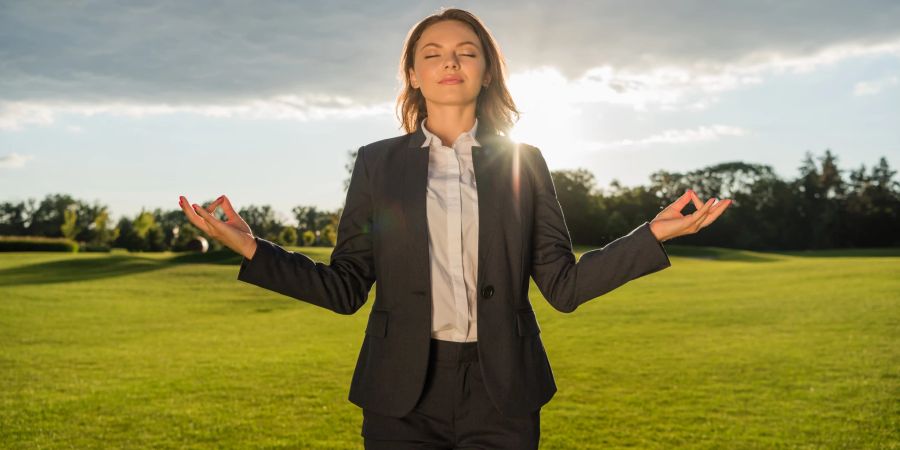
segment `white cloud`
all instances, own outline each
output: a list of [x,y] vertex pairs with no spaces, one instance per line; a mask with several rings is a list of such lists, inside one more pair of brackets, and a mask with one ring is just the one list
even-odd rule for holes
[[614,141],[602,142],[589,142],[584,146],[594,149],[631,146],[651,144],[679,144],[712,141],[716,141],[725,136],[744,136],[748,131],[738,127],[716,124],[690,129],[673,129],[665,130],[660,133],[647,137],[636,139],[626,139]]
[[853,94],[857,96],[872,95],[879,93],[883,90],[900,84],[900,77],[893,75],[874,80],[863,81],[859,82],[854,85]]
[[7,155],[0,156],[0,169],[16,169],[24,167],[26,162],[34,158],[32,155],[21,155],[14,152]]
[[27,102],[0,102],[0,130],[21,130],[27,125],[47,125],[53,123],[54,119],[54,111],[38,104]]
[[[71,114],[90,117],[101,114],[134,117],[183,113],[188,113],[211,117],[268,120],[294,120],[303,121],[333,118],[350,118],[373,115],[389,114],[393,112],[394,102],[386,102],[375,104],[359,104],[348,98],[322,95],[299,96],[295,95],[283,95],[267,99],[249,100],[241,102],[214,104],[190,104],[176,105],[164,103],[146,103],[115,101],[97,103],[32,101],[0,102],[0,130],[14,131],[23,129],[27,125],[48,125],[53,124],[57,116],[63,114]],[[80,127],[68,127],[67,131],[80,132]]]
[[[618,68],[608,65],[592,68],[576,79],[568,80],[558,68],[545,66],[509,74],[509,87],[523,115],[520,129],[535,128],[539,121],[544,128],[558,130],[578,112],[581,104],[597,103],[624,106],[640,111],[695,111],[707,109],[719,102],[721,94],[765,82],[766,78],[785,73],[801,74],[854,57],[883,54],[900,54],[900,41],[892,43],[868,46],[844,45],[826,49],[814,55],[790,58],[774,53],[758,53],[747,57],[741,62],[727,65],[661,66],[643,71]],[[136,117],[180,113],[189,113],[222,118],[294,120],[302,121],[393,114],[394,98],[372,103],[363,103],[346,96],[316,93],[304,95],[293,94],[277,95],[266,98],[235,100],[231,102],[208,103],[201,101],[180,104],[114,99],[96,101],[44,101],[38,100],[0,101],[0,130],[20,130],[29,125],[51,125],[57,115],[66,113],[87,116],[106,114]],[[857,95],[871,94],[898,83],[895,76],[880,80],[858,83],[855,89]],[[524,126],[529,121],[535,124]]]
[[[543,67],[510,76],[510,84],[515,99],[524,98],[526,103],[534,103],[535,98],[547,102],[574,105],[582,103],[600,103],[625,106],[641,111],[693,111],[707,109],[718,102],[720,94],[765,82],[767,78],[787,73],[802,74],[852,58],[884,54],[900,54],[900,40],[892,43],[867,46],[855,45],[839,45],[808,56],[790,57],[776,53],[755,53],[738,62],[718,65],[705,64],[690,66],[659,66],[646,70],[624,69],[608,65],[591,68],[579,79],[567,80],[558,68]],[[891,85],[898,80],[893,77]]]
[[[393,114],[397,55],[408,27],[434,10],[425,5],[398,15],[382,4],[359,2],[353,7],[322,7],[312,11],[300,4],[270,3],[265,6],[232,4],[211,14],[200,6],[174,1],[158,1],[151,7],[99,2],[47,8],[31,2],[12,3],[0,18],[0,59],[7,61],[0,68],[0,131],[52,124],[59,114],[144,116],[185,112],[215,117],[300,120]],[[562,0],[549,7],[532,5],[512,12],[502,3],[481,3],[477,11],[503,45],[511,71],[510,86],[525,114],[522,121],[553,120],[559,127],[585,103],[618,105],[641,111],[699,111],[716,105],[724,93],[765,82],[768,77],[788,73],[800,74],[856,57],[889,54],[900,56],[900,36],[894,20],[900,13],[891,1],[863,0],[863,5],[821,0],[774,5],[683,2],[660,2],[638,7],[619,2],[573,2]],[[857,85],[857,95],[869,94],[892,84],[864,82]],[[159,30],[142,27],[149,22],[167,24]],[[798,13],[815,8],[816,15]]]
[[[437,9],[438,3],[428,2],[412,7],[399,0],[374,3],[357,0],[311,7],[303,2],[226,2],[212,12],[202,5],[174,0],[160,0],[148,5],[101,1],[62,3],[50,8],[40,2],[6,2],[0,20],[0,101],[62,100],[69,102],[104,103],[117,100],[140,104],[159,102],[199,104],[236,103],[290,93],[322,93],[349,97],[362,104],[380,103],[397,87],[396,66],[405,34],[414,23]],[[703,84],[754,82],[743,78],[731,79],[732,68],[772,63],[797,70],[813,67],[829,58],[840,60],[860,52],[897,51],[899,9],[895,0],[863,0],[853,3],[836,0],[802,0],[772,4],[755,2],[648,1],[636,6],[627,2],[558,0],[551,5],[532,2],[512,10],[503,2],[482,2],[472,10],[482,18],[500,42],[514,72],[545,66],[557,67],[569,80],[579,79],[598,67],[615,67],[627,81],[641,82],[640,74],[654,74],[653,78],[670,77],[669,84],[681,78],[678,72],[721,75]],[[630,92],[627,82],[609,86]],[[166,24],[162,27],[146,27],[148,23]],[[687,103],[701,107],[707,101]]]

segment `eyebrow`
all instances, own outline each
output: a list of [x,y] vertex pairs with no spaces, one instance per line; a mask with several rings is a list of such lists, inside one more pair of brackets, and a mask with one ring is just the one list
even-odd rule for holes
[[[460,43],[456,46],[459,47],[465,45],[471,45],[477,47],[478,47],[476,44],[470,41],[465,41]],[[442,47],[441,45],[436,43],[431,42],[422,46],[421,49],[423,49],[426,47],[430,46],[434,46],[439,48],[443,48]]]

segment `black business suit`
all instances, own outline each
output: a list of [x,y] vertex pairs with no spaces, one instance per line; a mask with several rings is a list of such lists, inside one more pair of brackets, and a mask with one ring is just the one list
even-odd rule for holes
[[[290,252],[257,236],[257,249],[251,260],[243,259],[237,279],[343,314],[353,314],[366,302],[371,286],[377,280],[375,296],[349,392],[349,401],[363,408],[386,416],[401,417],[412,411],[422,392],[428,366],[432,308],[426,208],[428,149],[420,147],[426,137],[421,128],[412,133],[375,142],[359,148],[338,229],[337,241],[329,264],[315,262],[301,253]],[[485,132],[487,127],[479,127],[477,138],[481,145],[472,148],[479,204],[478,272],[477,276],[478,358],[490,400],[505,417],[524,417],[548,402],[557,390],[540,335],[540,329],[528,297],[529,276],[533,277],[541,293],[557,311],[567,312],[635,278],[664,269],[671,265],[662,244],[655,239],[646,222],[604,247],[584,253],[576,265],[569,234],[545,160],[537,148]]]

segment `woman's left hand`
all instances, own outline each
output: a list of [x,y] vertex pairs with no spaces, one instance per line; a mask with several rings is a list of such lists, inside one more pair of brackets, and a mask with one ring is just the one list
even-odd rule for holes
[[[692,234],[714,222],[728,207],[733,202],[729,199],[724,199],[716,202],[715,196],[703,204],[693,190],[687,190],[681,197],[661,211],[650,223],[650,229],[658,241],[662,242],[683,235]],[[692,200],[697,211],[688,215],[683,215],[680,211]]]

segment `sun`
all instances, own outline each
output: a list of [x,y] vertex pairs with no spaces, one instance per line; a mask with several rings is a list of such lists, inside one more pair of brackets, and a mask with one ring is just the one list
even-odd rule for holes
[[510,92],[521,114],[520,119],[509,133],[512,141],[525,143],[541,148],[542,153],[553,153],[558,156],[557,160],[564,160],[578,152],[577,144],[580,134],[577,129],[579,110],[575,105],[571,94],[572,90],[569,82],[559,71],[551,67],[544,67],[511,75],[508,83]]

